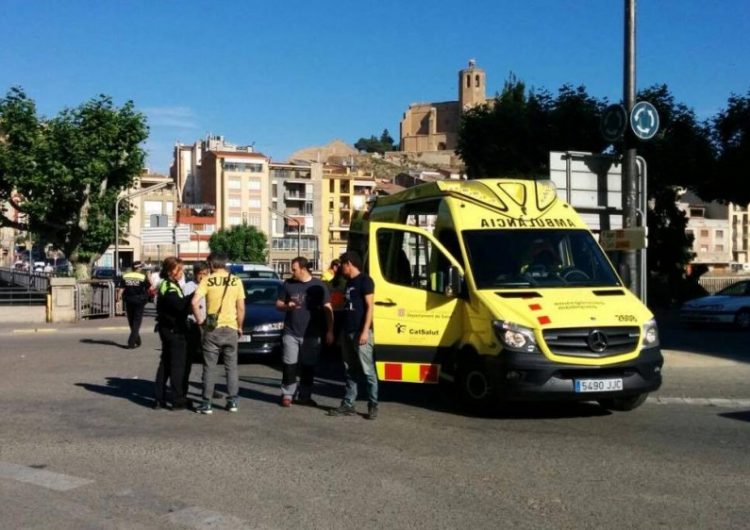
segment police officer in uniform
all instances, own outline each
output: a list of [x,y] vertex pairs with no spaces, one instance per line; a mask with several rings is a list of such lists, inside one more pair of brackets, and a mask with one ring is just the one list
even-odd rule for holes
[[143,266],[140,261],[135,261],[132,266],[131,270],[123,275],[121,279],[117,295],[117,301],[123,300],[130,329],[130,335],[128,339],[128,347],[131,349],[141,346],[140,330],[145,306],[149,299],[148,294],[150,283],[147,277],[142,271]]

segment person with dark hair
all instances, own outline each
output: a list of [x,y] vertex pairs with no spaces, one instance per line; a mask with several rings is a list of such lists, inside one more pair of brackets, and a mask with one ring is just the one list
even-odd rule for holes
[[[203,403],[194,411],[203,414],[213,414],[212,401],[214,392],[217,364],[220,356],[223,356],[227,382],[227,393],[225,409],[230,412],[236,412],[238,408],[239,381],[237,368],[238,340],[241,335],[245,313],[245,291],[241,279],[226,271],[227,255],[221,252],[213,252],[207,257],[211,274],[200,282],[191,302],[193,314],[198,325],[203,327],[202,346],[205,363],[203,367]],[[201,301],[206,298],[206,315],[201,315]]]
[[[185,371],[184,386],[186,396],[189,388],[189,381],[192,364],[197,363],[203,365],[204,363],[203,354],[201,346],[201,329],[198,325],[195,318],[190,310],[188,317],[187,350],[187,367]],[[210,273],[207,261],[198,261],[193,264],[193,279],[185,283],[183,287],[183,292],[188,299],[192,304],[192,299],[199,283]],[[200,314],[205,319],[205,299],[200,303]]]
[[[292,260],[291,266],[292,278],[285,281],[284,286],[276,302],[276,309],[286,312],[282,338],[283,354],[283,369],[281,391],[281,406],[290,407],[297,392],[297,403],[313,406],[317,406],[311,396],[315,369],[321,349],[322,337],[330,345],[333,341],[333,315],[327,285],[322,281],[312,277],[308,269],[308,260],[303,257],[297,257]],[[300,381],[298,390],[297,377],[298,367],[300,371]]]
[[321,276],[322,280],[329,283],[333,280],[337,273],[340,267],[340,261],[337,259],[333,259],[328,269],[323,272]]
[[160,362],[157,372],[154,392],[155,396],[154,409],[166,407],[166,386],[169,379],[172,393],[172,410],[185,409],[187,405],[186,393],[184,386],[184,376],[186,368],[186,337],[187,331],[188,301],[179,285],[184,276],[182,260],[171,255],[163,261],[160,273],[162,279],[157,294],[157,324],[162,346]]
[[362,272],[362,262],[357,252],[349,251],[341,256],[341,265],[343,273],[346,278],[344,320],[342,339],[342,352],[346,373],[346,388],[345,395],[340,406],[329,411],[330,416],[347,416],[356,414],[355,403],[358,394],[357,379],[363,374],[367,382],[368,404],[368,419],[373,420],[378,417],[378,383],[373,352],[373,343],[372,326],[374,306],[374,282],[366,273]]
[[142,323],[144,308],[149,299],[148,293],[151,285],[146,275],[142,272],[143,264],[139,261],[133,262],[131,270],[124,274],[120,280],[116,294],[116,302],[123,300],[130,330],[130,334],[128,340],[128,348],[133,349],[141,346],[140,328]]

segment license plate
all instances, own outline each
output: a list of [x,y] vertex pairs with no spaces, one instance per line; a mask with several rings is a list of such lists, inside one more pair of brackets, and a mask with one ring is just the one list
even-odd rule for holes
[[619,391],[623,389],[623,379],[580,379],[575,381],[575,392],[579,393],[588,392],[608,392]]
[[250,335],[241,335],[238,340],[240,342],[245,342],[243,343],[252,342],[252,339]]

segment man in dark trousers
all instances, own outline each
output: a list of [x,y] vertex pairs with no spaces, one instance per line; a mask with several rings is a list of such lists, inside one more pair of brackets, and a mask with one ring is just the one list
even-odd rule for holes
[[367,384],[368,402],[368,419],[373,420],[378,417],[378,382],[373,351],[373,341],[372,326],[374,306],[374,282],[367,274],[361,271],[362,265],[359,255],[350,250],[341,256],[341,265],[343,273],[346,278],[344,317],[342,340],[342,352],[346,373],[346,393],[339,408],[331,409],[328,414],[332,416],[348,416],[356,414],[355,403],[358,394],[357,381],[360,375],[364,375]]
[[149,299],[148,292],[150,287],[150,283],[147,277],[142,271],[143,267],[141,261],[134,261],[131,270],[124,274],[120,280],[116,298],[117,302],[121,299],[123,300],[130,330],[130,334],[128,340],[128,348],[133,349],[141,346],[140,329],[143,317],[144,308]]
[[[323,338],[328,345],[333,342],[333,316],[327,284],[320,280],[312,277],[308,269],[308,260],[303,257],[295,257],[291,263],[292,278],[285,282],[276,304],[277,310],[286,312],[282,338],[283,352],[283,369],[281,391],[281,406],[290,408],[296,393],[297,401],[301,405],[317,406],[311,396],[314,378],[314,372],[320,352]],[[297,376],[298,368],[300,373],[300,381],[298,389]]]

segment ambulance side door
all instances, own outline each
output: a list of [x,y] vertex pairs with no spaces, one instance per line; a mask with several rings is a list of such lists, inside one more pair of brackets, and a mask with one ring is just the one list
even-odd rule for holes
[[383,380],[414,382],[437,382],[441,361],[462,336],[462,300],[449,288],[451,267],[462,276],[463,272],[458,263],[430,232],[419,228],[397,224],[371,222],[369,236],[369,273],[375,282],[374,304],[374,331],[375,353],[379,378]]

